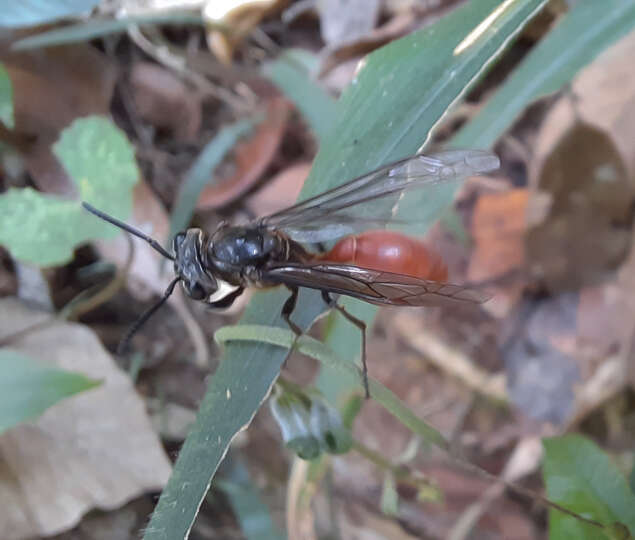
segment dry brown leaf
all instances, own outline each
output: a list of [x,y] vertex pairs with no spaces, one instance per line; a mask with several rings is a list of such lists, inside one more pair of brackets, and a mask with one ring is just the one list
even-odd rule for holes
[[[595,403],[600,403],[620,390],[624,384],[629,384],[635,389],[635,294],[635,245],[631,245],[629,255],[619,270],[615,281],[595,288],[582,291],[580,306],[578,312],[578,325],[580,336],[580,347],[588,351],[588,355],[607,363],[615,359],[619,360],[618,364],[612,370],[617,372],[617,377],[606,374],[612,382],[595,385],[601,388]],[[595,371],[599,372],[603,365],[598,365]]]
[[133,100],[140,117],[158,128],[167,130],[172,133],[175,139],[187,142],[194,142],[199,132],[201,124],[201,97],[172,72],[154,63],[146,62],[138,62],[133,66],[130,76]]
[[548,192],[554,201],[549,218],[530,233],[528,241],[528,256],[534,271],[543,275],[546,283],[553,289],[573,288],[596,283],[622,261],[630,244],[632,213],[632,205],[635,199],[635,74],[632,69],[632,59],[635,54],[635,35],[630,34],[601,55],[577,77],[572,86],[572,92],[562,97],[546,118],[536,138],[535,158],[531,163],[530,186]]
[[[544,182],[542,175],[554,146],[566,146],[566,139],[582,139],[582,135],[571,135],[573,129],[587,131],[586,143],[568,147],[568,154],[561,154],[561,161],[570,160],[569,171],[574,167],[579,185],[568,198],[575,200],[578,208],[588,205],[589,211],[576,216],[574,223],[560,224],[560,230],[567,229],[571,234],[561,234],[561,243],[572,240],[579,256],[574,260],[576,277],[589,272],[589,267],[597,273],[622,261],[615,280],[599,286],[585,288],[581,294],[577,317],[579,356],[587,359],[583,370],[584,380],[577,392],[578,402],[575,421],[579,421],[587,414],[622,389],[624,384],[635,386],[635,302],[632,295],[635,290],[635,252],[633,244],[631,206],[635,197],[635,74],[632,69],[632,60],[635,53],[635,35],[629,34],[602,54],[576,78],[572,86],[572,95],[563,97],[549,116],[538,138],[538,160],[532,175],[532,183]],[[551,184],[566,185],[561,178],[551,175]],[[606,217],[598,226],[597,215]],[[565,206],[560,195],[560,207]]]
[[236,1],[231,4],[227,2],[217,2],[213,0],[206,3],[203,13],[206,20],[216,23],[220,23],[226,26],[228,30],[222,32],[212,28],[207,31],[207,41],[210,49],[222,63],[231,64],[235,49],[243,40],[260,22],[265,16],[284,7],[288,0],[252,0]]
[[474,241],[474,250],[469,264],[467,276],[469,281],[478,281],[494,278],[523,267],[525,263],[524,241],[527,223],[527,209],[530,195],[526,189],[513,189],[505,192],[486,194],[479,197],[474,209],[470,231]]
[[[3,509],[0,515],[0,528],[4,540],[12,540],[51,535],[72,527],[92,508],[115,509],[143,492],[161,489],[167,481],[171,466],[146,414],[144,403],[136,393],[127,375],[120,371],[92,331],[80,324],[58,322],[27,335],[11,345],[25,354],[56,367],[81,373],[104,382],[100,387],[65,400],[50,408],[35,421],[15,427],[0,436],[0,497]],[[0,303],[0,327],[6,336],[50,317],[45,313],[31,310],[15,299],[2,299]]]
[[61,130],[69,125],[75,118],[95,114],[108,114],[117,74],[116,68],[104,54],[85,43],[18,53],[1,53],[0,59],[7,70],[13,85],[15,124],[15,132],[38,137],[25,155],[27,168],[40,189],[46,192],[66,195],[75,193],[75,187],[51,151],[51,144],[56,141]]
[[[608,272],[615,269],[626,255],[630,241],[630,213],[635,191],[616,148],[607,134],[588,124],[575,124],[570,130],[562,135],[546,154],[538,154],[536,160],[538,173],[532,181],[534,187],[549,194],[552,200],[550,213],[543,223],[529,231],[527,239],[527,255],[533,275],[539,275],[551,290],[566,290],[597,283],[606,278]],[[541,131],[547,133],[552,126],[559,126],[559,116],[550,114]]]
[[474,241],[474,248],[471,254],[467,272],[467,281],[474,284],[490,283],[496,286],[494,296],[484,305],[484,309],[493,316],[499,319],[506,317],[521,298],[526,284],[526,263],[525,244],[527,229],[531,221],[536,221],[541,213],[544,217],[544,198],[536,194],[532,195],[525,189],[513,189],[503,192],[483,194],[478,198],[473,212],[470,232]]
[[635,110],[635,70],[633,70],[633,59],[635,55],[635,33],[631,32],[603,53],[575,79],[572,90],[576,108],[581,120],[605,131],[612,140],[628,170],[631,181],[635,178]]
[[237,144],[233,152],[232,172],[226,176],[222,177],[212,185],[207,186],[202,192],[197,203],[197,208],[204,209],[210,209],[222,207],[238,198],[251,188],[270,164],[279,146],[285,131],[292,106],[286,99],[279,97],[270,99],[266,106],[266,116],[250,136]]

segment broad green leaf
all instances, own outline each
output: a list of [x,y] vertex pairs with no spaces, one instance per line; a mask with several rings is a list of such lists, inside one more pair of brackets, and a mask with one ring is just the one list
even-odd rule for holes
[[0,27],[17,27],[34,26],[55,21],[62,18],[82,15],[90,12],[99,2],[99,0],[58,0],[54,1],[46,0],[31,0],[27,1],[5,1],[0,12]]
[[213,173],[228,152],[233,148],[240,138],[250,133],[257,119],[245,119],[225,127],[205,146],[187,173],[184,181],[179,190],[170,221],[170,238],[186,228],[190,221],[197,201],[203,188],[214,181]]
[[530,51],[521,64],[473,119],[452,138],[450,145],[458,148],[468,145],[475,145],[480,148],[492,147],[496,141],[512,124],[528,104],[539,98],[559,90],[602,51],[635,28],[635,0],[579,0],[548,35]]
[[266,65],[264,69],[265,74],[292,100],[297,108],[302,114],[317,137],[322,141],[327,137],[335,124],[336,114],[336,101],[311,78],[315,57],[308,52],[302,50],[292,49],[284,52],[274,61]]
[[[337,103],[336,126],[323,142],[301,196],[305,198],[318,193],[388,162],[414,153],[427,139],[429,131],[443,116],[449,105],[458,99],[537,10],[544,4],[544,0],[521,0],[505,4],[506,8],[495,12],[488,25],[471,46],[455,54],[455,49],[477,26],[501,4],[495,0],[473,0],[427,28],[396,41],[369,55],[357,77]],[[145,534],[147,540],[181,538],[186,537],[211,480],[231,441],[240,430],[247,426],[266,397],[286,356],[285,349],[260,343],[229,343],[199,410],[195,425],[185,441],[170,480],[160,499]],[[284,291],[267,291],[255,294],[240,323],[286,327],[280,316],[281,307],[288,294]],[[293,318],[300,327],[305,328],[325,309],[318,292],[302,291]],[[352,337],[356,333],[347,325],[347,335],[341,350],[339,342],[331,347],[340,357],[353,359],[358,353]],[[428,201],[440,214],[451,198],[450,193],[445,200]]]
[[[544,440],[545,459],[543,472],[548,499],[574,512],[609,527],[616,523],[621,523],[629,528],[631,535],[635,535],[635,496],[629,488],[626,479],[605,453],[591,441],[579,435],[567,435]],[[551,509],[549,513],[549,530],[551,540],[574,538],[592,539],[605,537],[600,529],[561,512]]]
[[[8,248],[15,258],[42,266],[61,264],[71,259],[75,247],[94,238],[111,237],[118,233],[114,228],[91,215],[81,208],[80,201],[72,201],[40,193],[30,188],[20,189],[10,189],[0,196],[0,243]],[[138,178],[138,171],[134,157],[134,151],[123,133],[108,119],[101,117],[87,117],[77,120],[62,132],[61,138],[54,146],[54,152],[77,187],[79,198],[116,217],[124,219],[130,214],[132,206],[132,189]]]
[[12,84],[8,74],[6,70],[2,64],[0,64],[0,120],[6,127],[10,128],[14,127],[13,93]]
[[86,41],[112,34],[124,32],[132,25],[193,24],[198,25],[202,24],[202,16],[193,14],[174,12],[132,16],[113,19],[105,19],[95,18],[75,24],[49,30],[20,39],[11,45],[13,50],[23,50]]
[[40,364],[23,354],[9,349],[0,349],[0,433],[22,422],[33,419],[42,414],[45,410],[61,400],[80,392],[93,388],[101,383],[77,373],[70,372]]

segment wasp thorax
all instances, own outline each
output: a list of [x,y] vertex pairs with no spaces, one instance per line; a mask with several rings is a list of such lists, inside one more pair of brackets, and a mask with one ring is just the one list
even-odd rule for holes
[[199,229],[193,228],[183,232],[179,233],[174,237],[173,244],[173,249],[175,254],[174,269],[175,273],[181,280],[182,285],[187,295],[196,300],[203,300],[214,294],[218,289],[218,283],[215,277],[205,268],[201,254],[203,239],[203,232]]

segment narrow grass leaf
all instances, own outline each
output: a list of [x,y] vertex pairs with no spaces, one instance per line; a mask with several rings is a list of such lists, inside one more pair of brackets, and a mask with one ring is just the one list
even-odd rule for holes
[[57,46],[65,44],[87,41],[113,34],[124,32],[132,25],[202,25],[203,21],[201,15],[177,12],[169,12],[167,13],[131,16],[114,19],[93,18],[86,21],[49,30],[20,39],[11,45],[13,50],[24,50],[44,47]]
[[291,99],[319,140],[323,141],[329,134],[335,124],[336,116],[336,100],[332,97],[315,81],[311,79],[312,65],[317,63],[315,57],[306,51],[292,49],[284,52],[274,61],[264,66],[264,72],[276,85],[283,93]]
[[99,3],[99,0],[67,0],[50,2],[50,0],[30,0],[28,1],[12,1],[4,2],[0,14],[0,27],[11,27],[15,28],[19,27],[34,26],[52,22],[59,19],[68,17],[77,16],[88,13]]
[[518,117],[527,105],[539,98],[559,90],[576,75],[579,70],[589,63],[606,48],[635,28],[635,0],[609,0],[601,2],[594,0],[579,0],[548,35],[532,49],[520,65],[474,118],[453,137],[449,144],[458,149],[470,144],[483,149],[493,146]]

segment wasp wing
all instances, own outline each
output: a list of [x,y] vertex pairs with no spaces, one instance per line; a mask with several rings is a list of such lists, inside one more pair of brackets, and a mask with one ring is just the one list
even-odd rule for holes
[[[499,168],[499,158],[490,152],[474,150],[462,151],[456,150],[427,156],[419,154],[383,167],[352,180],[338,187],[261,219],[260,224],[282,231],[295,241],[309,243],[323,242],[371,228],[381,228],[390,223],[400,223],[399,219],[395,217],[399,202],[404,192],[437,184],[455,182],[468,176],[487,172]],[[401,221],[408,224],[413,221]]]
[[479,290],[451,284],[425,280],[409,276],[348,265],[317,262],[319,263],[287,263],[267,269],[262,276],[266,282],[324,290],[357,298],[373,304],[403,306],[440,306],[459,302],[482,303],[491,297]]

